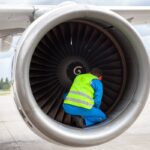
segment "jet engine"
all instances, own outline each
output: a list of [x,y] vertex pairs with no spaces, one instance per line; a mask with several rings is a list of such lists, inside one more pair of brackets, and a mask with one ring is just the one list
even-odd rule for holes
[[[109,10],[101,9],[95,6],[74,4],[70,5],[65,5],[57,7],[38,18],[28,27],[22,36],[16,51],[15,57],[13,63],[13,85],[15,101],[21,115],[27,124],[35,133],[49,141],[72,146],[91,146],[104,143],[116,137],[125,131],[135,120],[143,108],[146,101],[149,90],[149,61],[148,56],[141,40],[138,34],[130,24],[123,18],[117,14]],[[104,93],[101,108],[107,115],[108,119],[101,123],[90,127],[82,128],[78,126],[77,116],[71,116],[65,113],[62,107],[63,99],[63,95],[67,93],[72,82],[76,75],[87,72],[96,67],[100,68],[103,72],[103,77]]]

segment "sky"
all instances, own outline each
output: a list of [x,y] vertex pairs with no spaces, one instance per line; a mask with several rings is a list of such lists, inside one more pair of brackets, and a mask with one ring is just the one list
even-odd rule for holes
[[0,52],[0,79],[3,78],[9,77],[8,78],[10,81],[11,77],[11,71],[12,61],[14,54],[14,49],[15,49],[20,36],[14,36],[13,41],[12,41],[10,50],[6,52]]
[[0,79],[3,78],[5,79],[7,76],[10,81],[11,77],[11,58],[7,57],[9,58],[0,59]]
[[[79,3],[85,3],[99,5],[106,5],[104,6],[109,5],[107,6],[113,5],[117,5],[121,6],[121,5],[125,6],[123,5],[128,6],[150,6],[150,1],[148,0],[121,0],[123,1],[119,0],[67,0],[69,1],[73,1]],[[41,5],[45,5],[50,4],[48,5],[54,4],[58,4],[62,2],[64,2],[64,0],[0,0],[0,4],[12,4],[10,5],[17,4],[28,4]]]

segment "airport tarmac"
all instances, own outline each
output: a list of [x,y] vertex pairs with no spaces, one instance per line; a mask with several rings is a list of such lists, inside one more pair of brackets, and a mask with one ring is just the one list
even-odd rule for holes
[[150,102],[150,98],[149,98],[145,107],[143,111],[139,117],[133,125],[125,132],[120,136],[113,140],[105,144],[99,146],[84,148],[75,148],[67,147],[50,143],[42,139],[33,133],[26,125],[20,116],[14,102],[13,98],[9,95],[4,95],[6,96],[0,96],[0,150],[55,150],[76,150],[74,149],[81,150],[133,150],[150,150]]

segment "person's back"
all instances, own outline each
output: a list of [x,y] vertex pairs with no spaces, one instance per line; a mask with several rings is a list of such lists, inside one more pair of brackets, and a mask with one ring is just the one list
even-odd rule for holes
[[93,107],[94,103],[93,99],[94,97],[94,91],[93,89],[90,85],[90,84],[93,79],[97,79],[97,77],[89,73],[85,74],[82,74],[77,76],[74,81],[66,98],[64,101],[64,104],[68,104],[79,107],[87,109],[91,109]]
[[84,119],[85,123],[86,126],[93,125],[106,119],[106,115],[99,109],[101,102],[103,91],[103,87],[102,83],[95,74],[87,73],[88,74],[83,74],[79,75],[75,78],[73,83],[64,101],[63,107],[64,107],[65,112],[71,115],[80,116]]

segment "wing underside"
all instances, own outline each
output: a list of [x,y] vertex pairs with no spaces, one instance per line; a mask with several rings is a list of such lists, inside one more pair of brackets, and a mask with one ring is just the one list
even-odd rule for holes
[[[15,5],[0,5],[0,37],[2,40],[4,36],[4,38],[8,35],[13,35],[11,34],[21,33],[35,20],[42,15],[49,11],[51,11],[56,8],[64,6],[60,4],[61,5],[27,5],[23,6]],[[138,7],[128,6],[99,6],[85,5],[85,7],[90,7],[88,8],[96,7],[99,9],[103,9],[110,10],[118,14],[128,20],[131,24],[135,25],[140,24],[148,24],[150,21],[150,7],[148,6],[142,6]]]
[[[40,16],[49,11],[50,11],[58,6],[56,5],[50,5],[40,6],[36,5],[32,6],[21,6],[21,7],[17,5],[15,6],[8,6],[6,5],[2,6],[1,4],[0,9],[0,30],[10,29],[19,28],[24,28],[28,27],[31,23],[32,22]],[[143,6],[139,7],[127,6],[126,7],[122,6],[114,6],[110,7],[106,6],[93,6],[91,7],[96,7],[100,9],[108,9],[113,11],[130,21],[133,24],[142,24],[149,23],[150,21],[150,7]]]

